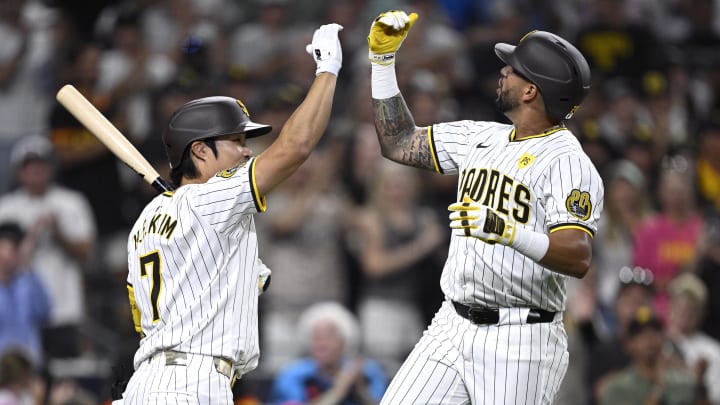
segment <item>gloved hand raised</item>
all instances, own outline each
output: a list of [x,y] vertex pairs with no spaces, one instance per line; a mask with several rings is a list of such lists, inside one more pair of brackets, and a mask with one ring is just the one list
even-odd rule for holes
[[316,72],[316,76],[324,72],[328,72],[337,76],[342,65],[342,50],[338,35],[339,31],[343,29],[341,25],[333,23],[324,25],[315,30],[311,44],[306,45],[306,50],[314,59],[317,65]]
[[368,38],[369,54],[369,59],[374,63],[382,65],[388,65],[393,63],[395,59],[395,54],[406,37],[410,29],[414,24],[418,17],[416,13],[407,14],[403,11],[395,10],[382,13],[373,21]]

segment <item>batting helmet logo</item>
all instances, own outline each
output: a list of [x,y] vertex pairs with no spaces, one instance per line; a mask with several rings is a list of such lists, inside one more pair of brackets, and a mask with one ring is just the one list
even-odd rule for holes
[[250,116],[249,112],[247,108],[241,100],[238,99],[236,100],[238,104],[241,108],[244,114],[250,117]]

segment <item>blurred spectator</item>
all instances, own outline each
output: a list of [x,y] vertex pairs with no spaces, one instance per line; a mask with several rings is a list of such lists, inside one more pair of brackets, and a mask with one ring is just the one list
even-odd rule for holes
[[[50,85],[50,73],[47,68],[51,55],[52,46],[51,39],[51,28],[57,16],[39,1],[23,0],[3,0],[0,4],[0,77],[0,141],[0,174],[8,173],[8,160],[11,147],[23,134],[41,132],[47,129],[47,120],[50,104],[52,99]],[[0,175],[0,194],[9,189],[11,177],[4,175]]]
[[601,404],[606,405],[664,404],[669,405],[683,405],[702,404],[703,398],[699,396],[696,384],[693,375],[678,365],[677,360],[672,357],[665,348],[665,336],[661,320],[653,314],[649,308],[643,307],[635,313],[632,320],[628,326],[628,336],[625,347],[632,359],[632,364],[609,379],[605,388],[601,393]]
[[707,289],[702,280],[692,273],[683,273],[672,281],[669,287],[671,298],[667,329],[669,338],[675,345],[686,364],[695,375],[698,383],[702,384],[707,390],[710,401],[714,404],[720,403],[720,374],[720,341],[709,336],[699,330],[702,321],[706,314],[705,309],[707,301]]
[[54,180],[55,163],[52,145],[46,137],[36,135],[23,138],[12,150],[11,163],[16,172],[19,189],[0,197],[0,219],[16,221],[37,240],[29,258],[33,267],[47,289],[53,303],[49,326],[44,332],[44,347],[50,357],[65,357],[78,355],[78,330],[86,313],[83,272],[83,267],[93,252],[95,237],[95,224],[87,199],[79,193],[56,184]]
[[[474,79],[475,70],[473,68],[465,37],[450,27],[443,9],[439,7],[435,1],[425,0],[412,0],[406,8],[408,12],[413,11],[418,13],[423,20],[423,24],[418,24],[413,27],[413,35],[408,36],[403,43],[403,55],[409,63],[398,65],[399,70],[397,74],[400,88],[409,88],[408,82],[419,74],[432,74],[438,82],[437,86],[446,91],[464,88],[471,84]],[[367,63],[367,50],[364,46],[359,52],[364,54]],[[439,102],[436,107],[442,106]]]
[[658,186],[659,211],[639,225],[636,232],[633,256],[635,265],[651,269],[655,276],[655,309],[662,320],[666,319],[668,295],[667,288],[669,282],[682,271],[689,270],[695,263],[698,252],[697,246],[703,231],[703,219],[696,208],[694,187],[688,160],[680,155],[664,159]]
[[720,216],[720,125],[714,124],[706,124],[700,128],[698,132],[699,136],[698,149],[698,156],[695,169],[697,177],[698,191],[701,201],[707,210]]
[[633,236],[639,225],[649,217],[651,213],[644,176],[634,163],[627,160],[616,160],[609,167],[605,176],[605,211],[598,224],[598,230],[593,241],[593,260],[592,264],[596,281],[599,309],[604,316],[612,313],[619,285],[618,281],[620,270],[633,264],[633,248],[634,240]]
[[[124,252],[130,218],[135,216],[135,212],[126,212],[128,206],[124,205],[125,197],[120,179],[119,168],[121,164],[108,148],[104,145],[69,113],[63,106],[56,102],[51,113],[51,123],[50,138],[55,148],[57,160],[57,179],[59,184],[82,193],[88,200],[92,209],[98,232],[98,271],[111,271],[115,263],[108,263],[107,259],[118,255],[115,251]],[[123,132],[124,128],[124,121],[119,113],[119,101],[110,93],[100,91],[98,87],[100,49],[94,44],[86,44],[75,50],[68,63],[70,75],[65,79],[77,88],[100,111]],[[120,255],[126,264],[126,254]]]
[[48,400],[47,405],[100,405],[94,394],[80,385],[77,381],[70,379],[66,379],[54,383],[50,389],[48,395]]
[[[149,48],[150,52],[164,55],[176,62],[179,58],[182,41],[189,36],[197,36],[207,40],[213,40],[218,33],[216,25],[214,21],[200,18],[191,0],[156,0],[146,3],[140,22],[143,32],[143,40]],[[231,8],[227,10],[232,13]]]
[[30,356],[29,360],[38,365],[43,364],[43,357],[41,339],[41,329],[48,319],[50,314],[50,303],[48,295],[40,280],[23,259],[23,246],[25,236],[20,226],[13,222],[1,222],[0,227],[0,353],[11,347],[20,347]]
[[720,25],[718,17],[720,10],[718,3],[713,0],[686,0],[679,3],[683,12],[687,17],[684,34],[679,39],[683,58],[688,67],[694,71],[700,71],[708,68],[713,69],[720,67]]
[[274,380],[271,396],[271,403],[278,405],[303,404],[363,405],[378,404],[387,386],[387,378],[378,363],[372,360],[363,358],[359,351],[360,339],[357,321],[347,309],[338,303],[324,302],[312,306],[305,311],[300,319],[298,326],[299,337],[303,348],[308,352],[308,356],[288,365]]
[[625,267],[620,272],[618,281],[620,285],[614,307],[614,315],[609,322],[605,318],[588,326],[595,329],[586,332],[590,345],[587,375],[590,394],[593,399],[597,400],[608,378],[618,371],[630,364],[631,360],[625,349],[629,336],[629,326],[639,308],[652,306],[653,298],[653,277],[651,272],[646,269]]
[[607,78],[624,77],[632,80],[634,86],[638,86],[643,73],[647,71],[664,67],[667,58],[664,45],[646,25],[628,19],[624,0],[591,0],[586,9],[589,13],[584,25],[573,42],[586,57],[595,76]]
[[642,102],[646,107],[650,123],[648,130],[653,141],[653,155],[657,161],[669,153],[675,153],[689,142],[689,113],[685,95],[687,83],[687,73],[684,67],[677,65],[666,71],[648,71],[642,77]]
[[[393,374],[421,336],[424,325],[421,302],[429,297],[421,296],[421,282],[429,274],[438,274],[432,271],[432,266],[437,264],[432,259],[436,250],[445,239],[439,220],[433,210],[419,203],[420,189],[419,176],[414,170],[387,160],[378,163],[372,175],[373,180],[370,189],[370,199],[359,214],[362,218],[358,229],[361,242],[358,259],[362,273],[360,286],[358,311],[366,353],[382,362],[388,373]],[[440,301],[435,306],[436,311],[440,306]]]
[[286,63],[286,56],[291,49],[292,39],[298,33],[291,27],[292,19],[288,12],[290,0],[258,0],[258,17],[256,21],[250,21],[237,27],[229,34],[227,54],[229,66],[235,69],[241,69],[260,80],[269,79],[279,74],[288,67]]
[[[607,99],[607,108],[598,120],[598,129],[601,135],[617,150],[622,150],[628,144],[636,139],[650,140],[650,129],[652,125],[651,118],[636,89],[624,78],[616,78],[604,83],[602,89]],[[649,156],[654,156],[654,152],[651,148]]]
[[22,350],[11,349],[4,351],[0,351],[0,405],[40,405],[44,404],[45,392],[45,384],[35,373],[33,365],[31,361]]
[[290,178],[273,192],[267,211],[271,214],[257,219],[258,234],[269,240],[261,241],[260,257],[274,271],[271,288],[261,297],[263,314],[262,320],[264,353],[262,367],[271,372],[275,372],[300,354],[293,329],[302,311],[314,303],[320,301],[347,302],[347,290],[346,271],[343,265],[340,246],[346,223],[353,217],[345,211],[345,202],[342,195],[337,193],[338,188],[335,168],[338,160],[327,147],[315,152]]

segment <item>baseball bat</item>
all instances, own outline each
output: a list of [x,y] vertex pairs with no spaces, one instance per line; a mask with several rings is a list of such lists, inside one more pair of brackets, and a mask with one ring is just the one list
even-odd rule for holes
[[173,188],[167,183],[124,135],[86,98],[72,85],[67,84],[57,92],[56,99],[81,123],[103,143],[119,159],[143,177],[145,181],[161,192],[171,191]]

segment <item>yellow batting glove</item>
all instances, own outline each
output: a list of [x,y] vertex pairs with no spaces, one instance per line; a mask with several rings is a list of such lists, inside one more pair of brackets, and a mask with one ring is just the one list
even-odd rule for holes
[[396,50],[398,50],[418,17],[416,13],[407,14],[403,11],[395,10],[391,10],[380,14],[373,22],[368,36],[369,54],[369,58],[372,63],[383,65],[388,65],[394,63]]
[[451,212],[449,216],[450,221],[450,228],[453,229],[453,234],[458,236],[475,237],[489,243],[499,243],[508,246],[512,246],[514,241],[517,228],[515,222],[485,206],[473,201],[466,196],[462,202],[458,202],[451,204],[448,208]]

